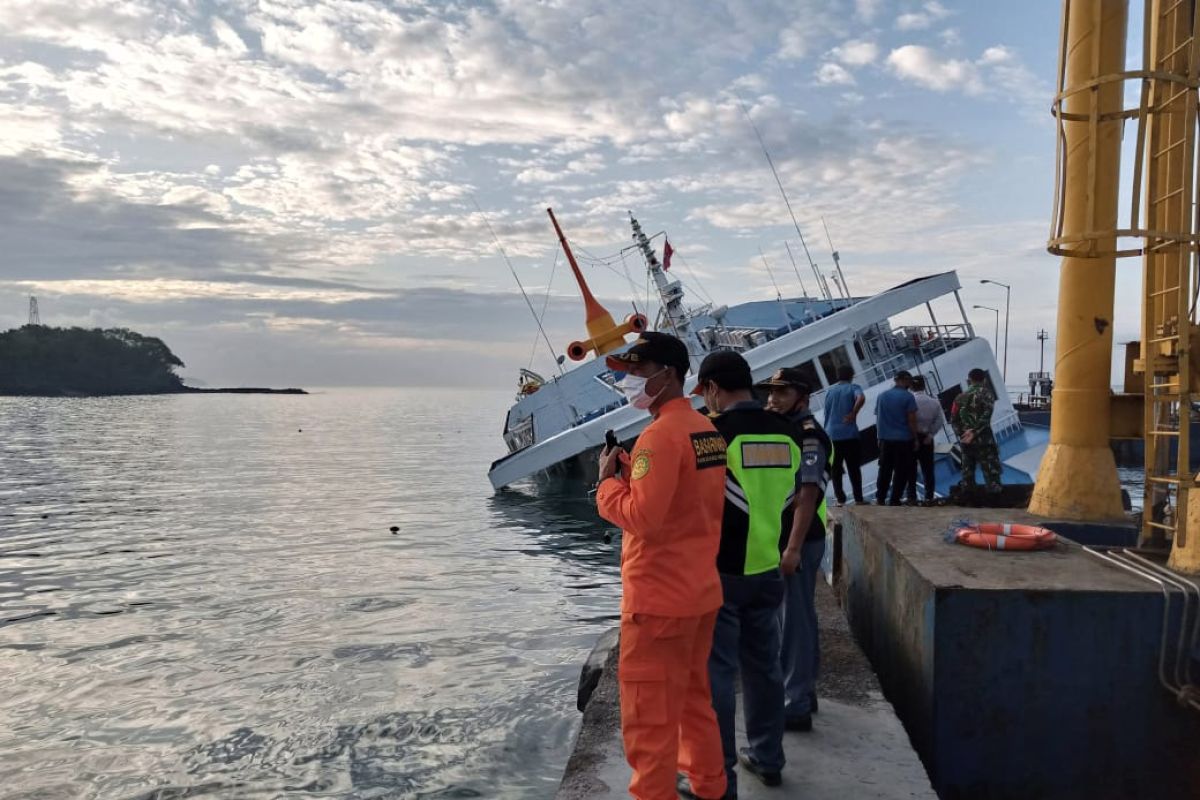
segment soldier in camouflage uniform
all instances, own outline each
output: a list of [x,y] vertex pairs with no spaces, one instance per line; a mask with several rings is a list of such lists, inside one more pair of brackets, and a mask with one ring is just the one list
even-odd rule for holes
[[970,489],[975,487],[976,464],[981,467],[985,477],[988,491],[997,493],[1001,488],[1001,475],[1002,469],[997,444],[991,428],[991,421],[995,400],[985,383],[987,372],[977,368],[968,373],[968,389],[954,401],[951,419],[952,426],[959,437],[962,447],[961,479],[963,488]]

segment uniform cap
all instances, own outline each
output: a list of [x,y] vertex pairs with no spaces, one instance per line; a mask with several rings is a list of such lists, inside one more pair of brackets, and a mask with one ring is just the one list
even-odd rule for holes
[[781,387],[791,387],[796,389],[802,394],[810,394],[810,387],[804,379],[804,375],[800,369],[793,367],[785,367],[775,371],[770,378],[757,384],[760,388]]
[[750,367],[743,356],[733,351],[716,351],[708,355],[700,365],[696,386],[693,390],[693,394],[699,394],[703,385],[708,382],[713,382],[723,389],[732,391],[752,388],[753,382]]
[[690,365],[687,347],[681,340],[668,334],[650,331],[641,333],[638,338],[628,350],[606,356],[606,363],[609,368],[622,372],[629,363],[653,362],[663,366],[676,368],[681,380],[686,376]]

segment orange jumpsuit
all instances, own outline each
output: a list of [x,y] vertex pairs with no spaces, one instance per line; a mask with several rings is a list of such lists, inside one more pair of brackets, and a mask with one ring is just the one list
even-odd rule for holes
[[620,477],[605,479],[596,491],[599,515],[623,529],[621,628],[619,668],[622,729],[626,757],[634,771],[629,793],[638,800],[676,800],[676,771],[685,773],[698,797],[722,798],[726,787],[722,748],[712,701],[707,665],[717,611],[723,599],[716,563],[724,504],[725,442],[714,426],[682,397],[668,401],[638,439]]

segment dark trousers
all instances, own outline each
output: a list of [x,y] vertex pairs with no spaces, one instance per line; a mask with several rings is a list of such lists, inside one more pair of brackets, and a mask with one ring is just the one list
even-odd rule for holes
[[815,600],[815,588],[826,546],[825,538],[807,540],[802,546],[800,570],[785,579],[785,596],[779,612],[782,633],[781,658],[785,695],[785,719],[799,718],[811,713],[820,661],[819,631]]
[[899,505],[915,467],[914,446],[912,440],[892,441],[883,439],[880,443],[880,451],[876,493],[877,502],[888,500],[888,490],[891,486],[890,504]]
[[[919,468],[924,486],[924,500],[929,501],[934,499],[935,480],[934,476],[935,456],[933,441],[921,444],[915,455],[916,464]],[[910,502],[917,502],[917,489],[916,484],[917,470],[914,468],[907,486],[907,497]]]
[[735,735],[736,685],[740,671],[745,729],[751,755],[768,771],[783,769],[784,687],[780,656],[781,632],[778,615],[785,591],[782,575],[777,571],[751,576],[720,575],[725,600],[718,613],[709,662],[712,702],[719,725],[727,779],[727,796],[736,796],[737,780],[735,769],[738,760]]
[[833,457],[832,470],[833,484],[836,498],[839,503],[844,503],[846,499],[842,481],[844,471],[849,473],[850,482],[855,502],[863,503],[861,470],[862,458],[861,442],[858,438],[833,441]]

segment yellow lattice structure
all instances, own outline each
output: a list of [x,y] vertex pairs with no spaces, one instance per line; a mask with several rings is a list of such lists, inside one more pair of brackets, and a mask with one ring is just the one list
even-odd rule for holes
[[[1115,466],[1096,446],[1107,443],[1111,414],[1108,394],[1112,301],[1116,257],[1143,256],[1142,356],[1135,364],[1144,381],[1142,430],[1146,440],[1146,477],[1142,543],[1172,546],[1171,566],[1200,573],[1200,548],[1188,529],[1200,533],[1200,493],[1189,467],[1189,432],[1194,386],[1192,344],[1196,336],[1196,248],[1199,237],[1195,206],[1197,102],[1200,54],[1195,0],[1148,0],[1144,5],[1142,70],[1124,70],[1128,0],[1065,0],[1056,114],[1059,124],[1058,175],[1049,250],[1064,256],[1059,312],[1058,379],[1054,392],[1051,447],[1041,470],[1031,509],[1042,513],[1069,510],[1076,519],[1099,519],[1119,510]],[[1127,120],[1137,122],[1129,227],[1117,228],[1120,135]],[[1140,82],[1138,105],[1125,109],[1121,97],[1129,81]],[[1063,478],[1061,471],[1082,465],[1082,478]]]

